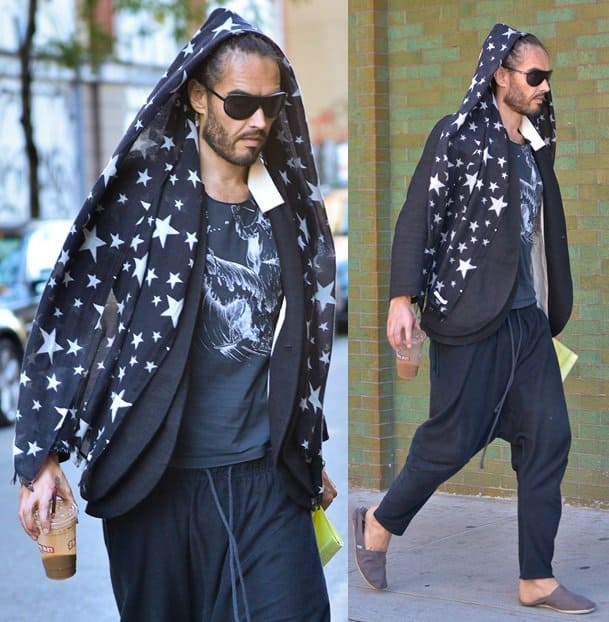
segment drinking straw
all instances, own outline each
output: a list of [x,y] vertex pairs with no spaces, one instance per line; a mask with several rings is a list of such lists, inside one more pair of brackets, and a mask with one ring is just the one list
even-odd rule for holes
[[52,500],[51,514],[51,518],[54,518],[56,510],[56,499],[57,501],[58,488],[60,484],[60,480],[59,476],[56,476],[55,481],[55,485],[53,489]]

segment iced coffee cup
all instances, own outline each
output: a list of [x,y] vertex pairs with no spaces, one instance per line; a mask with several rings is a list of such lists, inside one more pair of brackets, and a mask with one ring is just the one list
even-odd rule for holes
[[[55,513],[50,518],[50,529],[48,534],[44,534],[41,529],[38,539],[38,545],[47,577],[51,579],[65,579],[74,575],[76,571],[76,536],[77,506],[57,497],[55,508]],[[38,513],[35,512],[34,517],[39,527],[40,525]]]
[[398,377],[407,379],[416,377],[420,362],[422,352],[422,348],[426,335],[422,330],[413,327],[411,338],[411,347],[407,348],[404,340],[400,347],[396,352],[396,366]]

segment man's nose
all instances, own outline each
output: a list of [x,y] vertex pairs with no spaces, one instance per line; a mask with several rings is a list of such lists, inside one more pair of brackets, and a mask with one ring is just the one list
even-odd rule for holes
[[253,127],[264,128],[266,124],[266,118],[263,110],[260,105],[250,117],[248,124]]

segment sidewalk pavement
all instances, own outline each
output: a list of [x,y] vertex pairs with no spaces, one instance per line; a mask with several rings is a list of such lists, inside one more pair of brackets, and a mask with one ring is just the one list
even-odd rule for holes
[[[594,622],[609,622],[609,511],[564,505],[556,545],[554,564],[555,575],[568,589],[585,595],[597,603],[597,611],[585,616],[561,614],[545,608],[526,608],[518,604],[517,512],[515,500],[436,493],[414,519],[404,535],[392,538],[387,558],[388,590],[376,591],[364,582],[354,562],[352,520],[349,527],[349,620],[355,622],[549,622],[576,620]],[[351,489],[349,501],[350,518],[354,507],[372,505],[380,501],[383,493],[360,489]]]

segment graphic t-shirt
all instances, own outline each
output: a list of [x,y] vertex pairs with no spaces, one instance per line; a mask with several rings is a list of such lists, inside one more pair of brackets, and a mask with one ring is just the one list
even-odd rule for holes
[[207,249],[203,299],[195,330],[189,358],[190,384],[184,416],[172,462],[174,466],[193,468],[221,466],[260,458],[267,452],[269,444],[269,424],[267,390],[268,368],[274,332],[282,297],[279,259],[269,220],[251,199],[241,204],[223,203],[207,197]]
[[521,217],[520,252],[517,280],[517,290],[511,308],[523,308],[536,303],[536,298],[533,280],[531,253],[535,238],[538,234],[539,224],[539,212],[542,200],[543,184],[529,144],[519,144],[510,142],[512,160],[516,163],[516,174],[519,178]]

